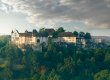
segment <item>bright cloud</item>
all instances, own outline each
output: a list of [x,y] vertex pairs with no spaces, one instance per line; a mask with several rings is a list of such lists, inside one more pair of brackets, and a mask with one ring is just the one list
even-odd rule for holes
[[27,15],[27,20],[31,23],[38,25],[54,25],[59,23],[63,23],[65,22],[67,23],[77,21],[83,22],[86,25],[92,26],[96,26],[98,28],[110,28],[110,9],[109,4],[110,6],[110,0],[1,0],[0,3],[0,9],[1,9],[7,12],[8,11],[10,11],[19,12]]

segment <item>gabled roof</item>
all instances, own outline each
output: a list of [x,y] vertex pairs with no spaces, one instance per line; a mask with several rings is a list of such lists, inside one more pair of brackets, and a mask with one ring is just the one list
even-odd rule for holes
[[[19,35],[21,37],[33,37],[31,36],[37,37],[35,36],[44,37],[48,37],[48,35],[52,35],[54,31],[55,32],[56,31],[52,28],[48,29],[45,29],[45,31],[41,33],[39,33],[35,30],[37,29],[33,29],[33,31],[31,32],[27,31],[27,30],[23,33],[19,33],[17,29],[16,31]],[[12,32],[13,32],[13,31],[12,30]]]
[[49,34],[47,35],[51,35],[56,31],[52,28],[48,29],[45,29],[45,31]]
[[11,33],[19,33],[18,30],[14,29],[16,30],[12,30]]
[[26,37],[32,37],[32,32],[27,32],[29,33],[19,33],[19,36]]
[[18,33],[19,33],[17,29],[16,31]]
[[48,33],[46,32],[42,32],[44,33],[39,33],[38,36],[41,37],[48,37]]
[[26,37],[32,37],[32,32],[28,32],[26,29],[25,33],[19,33],[19,36]]
[[73,37],[75,36],[71,33],[73,32],[62,32],[58,34],[58,37]]

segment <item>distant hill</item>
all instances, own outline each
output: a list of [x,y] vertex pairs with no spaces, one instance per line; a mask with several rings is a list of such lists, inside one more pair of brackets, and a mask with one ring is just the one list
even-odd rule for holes
[[110,44],[110,36],[92,36],[93,39],[102,39],[103,41],[108,43],[109,42]]

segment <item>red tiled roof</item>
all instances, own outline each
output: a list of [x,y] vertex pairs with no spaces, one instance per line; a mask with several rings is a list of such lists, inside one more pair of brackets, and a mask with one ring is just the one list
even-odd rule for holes
[[58,37],[73,37],[75,36],[71,33],[73,32],[62,32],[60,33],[59,33]]
[[[43,32],[42,34],[37,32],[36,30],[33,30],[33,32],[28,32],[27,30],[23,33],[19,33],[19,36],[22,37],[29,37],[36,36],[40,36],[44,37],[48,35],[47,34],[50,35],[52,35],[55,30],[51,28],[52,29],[46,29],[44,30],[48,33],[46,34],[47,33],[44,34]],[[17,32],[18,32],[18,31],[17,30]]]
[[32,37],[32,32],[29,32],[25,33],[19,33],[19,36],[26,37]]
[[47,35],[52,35],[54,31],[55,32],[56,31],[52,28],[49,29],[45,29],[45,31],[49,34]]

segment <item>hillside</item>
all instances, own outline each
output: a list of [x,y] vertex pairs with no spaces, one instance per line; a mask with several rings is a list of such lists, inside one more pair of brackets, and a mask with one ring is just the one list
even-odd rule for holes
[[101,39],[105,41],[103,42],[110,42],[110,36],[92,36],[93,39]]

